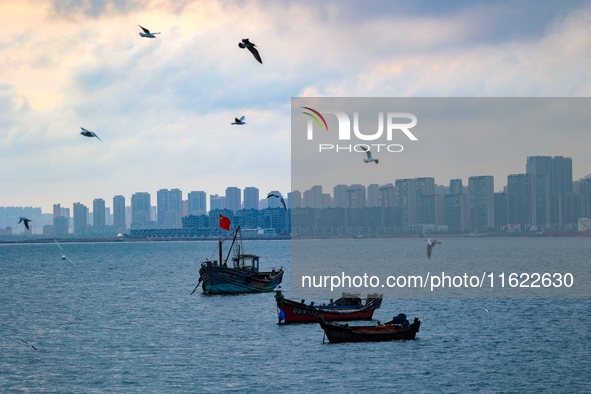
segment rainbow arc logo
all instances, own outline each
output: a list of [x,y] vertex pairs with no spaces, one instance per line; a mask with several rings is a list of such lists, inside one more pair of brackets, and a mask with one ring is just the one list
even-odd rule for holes
[[[301,107],[303,108],[310,111],[314,113],[315,114],[312,114],[308,112],[302,112],[302,113],[307,115],[314,119],[320,128],[321,129],[325,128],[327,132],[328,131],[328,127],[327,123],[325,119],[321,114],[321,113],[311,108],[307,107]],[[320,121],[321,119],[325,127],[323,127],[323,126]]]

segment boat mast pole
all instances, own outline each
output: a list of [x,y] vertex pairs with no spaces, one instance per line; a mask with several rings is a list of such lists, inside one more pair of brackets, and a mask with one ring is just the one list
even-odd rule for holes
[[[219,256],[219,264],[221,267],[222,263],[222,247],[221,230],[221,224],[218,229],[219,238],[218,242]],[[221,218],[221,215],[220,216]]]

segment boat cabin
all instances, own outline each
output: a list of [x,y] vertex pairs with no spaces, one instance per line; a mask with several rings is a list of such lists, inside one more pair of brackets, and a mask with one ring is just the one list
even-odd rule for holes
[[247,270],[250,271],[259,272],[259,256],[251,254],[241,254],[232,258],[233,262],[233,267],[239,269]]

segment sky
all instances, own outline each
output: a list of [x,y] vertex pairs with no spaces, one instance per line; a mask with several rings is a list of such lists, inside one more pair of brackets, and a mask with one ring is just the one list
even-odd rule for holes
[[[0,1],[0,22],[4,30],[0,40],[0,206],[36,206],[48,213],[55,202],[70,208],[75,201],[91,207],[94,198],[103,198],[110,207],[113,195],[124,195],[128,202],[134,192],[150,192],[155,205],[156,190],[178,188],[185,194],[196,189],[223,195],[227,186],[258,187],[262,195],[274,189],[286,194],[291,188],[291,97],[589,97],[591,92],[591,6],[584,2],[501,1],[497,2],[461,1],[440,2],[390,1],[122,1],[112,0]],[[434,176],[437,184],[449,184],[449,179],[484,174],[495,175],[495,189],[501,189],[508,173],[524,173],[527,155],[572,155],[574,180],[591,173],[591,164],[581,148],[589,136],[569,134],[560,145],[515,148],[516,154],[482,158],[473,155],[465,174],[427,161],[399,177]],[[262,65],[236,44],[248,37],[260,50]],[[141,38],[139,25],[160,33],[156,39]],[[494,129],[474,132],[482,141],[495,140]],[[80,136],[80,126],[95,132],[102,140]],[[246,116],[246,126],[229,125],[235,117]]]

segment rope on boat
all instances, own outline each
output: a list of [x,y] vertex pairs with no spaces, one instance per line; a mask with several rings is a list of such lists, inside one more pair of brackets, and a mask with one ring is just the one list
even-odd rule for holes
[[195,292],[202,280],[202,279],[200,276],[198,283],[190,294],[191,295]]

